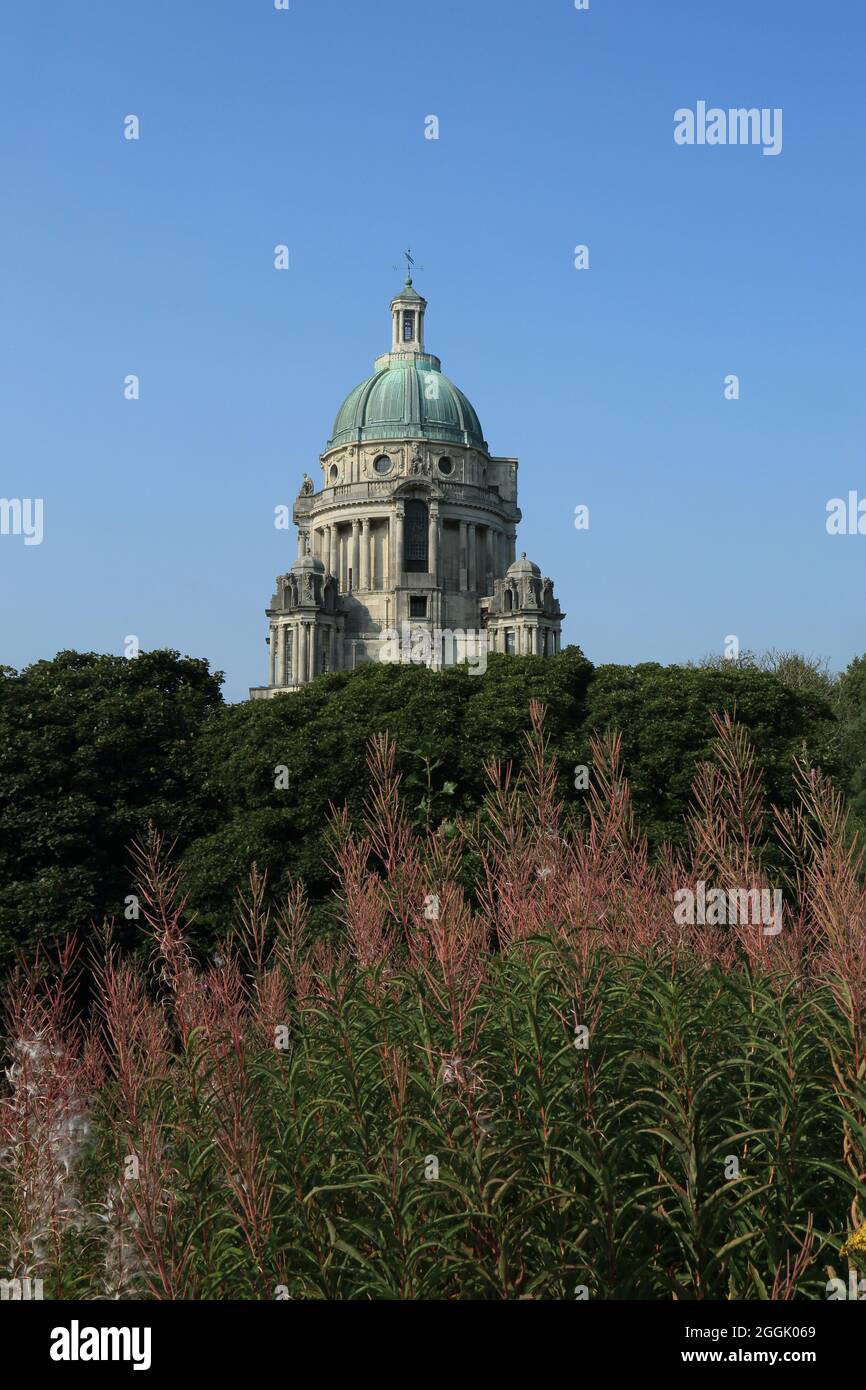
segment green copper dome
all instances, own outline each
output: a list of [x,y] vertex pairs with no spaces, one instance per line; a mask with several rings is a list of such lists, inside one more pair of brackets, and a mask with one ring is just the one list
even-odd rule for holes
[[486,447],[478,417],[468,398],[438,369],[438,359],[426,354],[417,354],[407,360],[390,362],[356,387],[345,400],[337,415],[328,447],[349,442],[406,438],[424,438]]

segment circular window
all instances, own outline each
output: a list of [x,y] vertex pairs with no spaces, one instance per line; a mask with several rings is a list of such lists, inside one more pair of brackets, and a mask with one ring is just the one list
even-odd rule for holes
[[334,482],[338,479],[339,475],[339,469],[336,464],[332,464],[329,471],[329,475],[332,482]]
[[391,469],[392,464],[390,458],[386,455],[379,455],[374,461],[374,468],[377,473],[382,474],[387,474]]
[[451,474],[453,470],[453,460],[449,457],[444,457],[439,459],[438,465],[440,473],[447,476]]

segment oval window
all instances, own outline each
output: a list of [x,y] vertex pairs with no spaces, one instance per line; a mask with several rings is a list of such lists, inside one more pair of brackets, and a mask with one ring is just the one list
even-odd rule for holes
[[453,463],[451,457],[444,457],[439,459],[438,465],[440,473],[446,476],[451,474],[453,470]]
[[329,474],[331,481],[336,481],[339,476],[339,469],[336,464],[332,464],[330,468],[330,472]]
[[382,474],[387,474],[391,468],[391,459],[386,455],[379,455],[374,461],[374,468],[377,473]]

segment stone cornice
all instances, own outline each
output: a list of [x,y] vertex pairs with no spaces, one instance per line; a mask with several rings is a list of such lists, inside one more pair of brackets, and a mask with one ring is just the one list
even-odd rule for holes
[[428,500],[437,500],[444,506],[462,507],[494,514],[505,524],[517,524],[523,517],[516,504],[505,499],[492,490],[465,483],[438,478],[434,480],[420,476],[401,476],[385,483],[375,480],[338,484],[313,494],[297,497],[293,515],[296,524],[319,524],[321,517],[334,511],[382,508],[386,511],[399,499],[411,495],[412,491]]

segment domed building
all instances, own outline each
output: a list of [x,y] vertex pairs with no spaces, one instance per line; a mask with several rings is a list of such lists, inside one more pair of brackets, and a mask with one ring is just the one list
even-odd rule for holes
[[464,661],[483,671],[487,651],[549,655],[559,650],[562,616],[551,582],[525,555],[515,560],[516,528],[522,516],[517,504],[517,459],[490,454],[477,414],[466,396],[442,372],[440,359],[424,350],[425,299],[413,287],[411,277],[391,303],[391,350],[375,361],[373,374],[356,386],[341,405],[321,461],[322,479],[319,489],[306,474],[292,514],[298,530],[298,556],[288,572],[278,577],[269,608],[269,685],[250,690],[253,699],[296,690],[322,672],[355,667],[367,660],[423,661],[434,667]]

